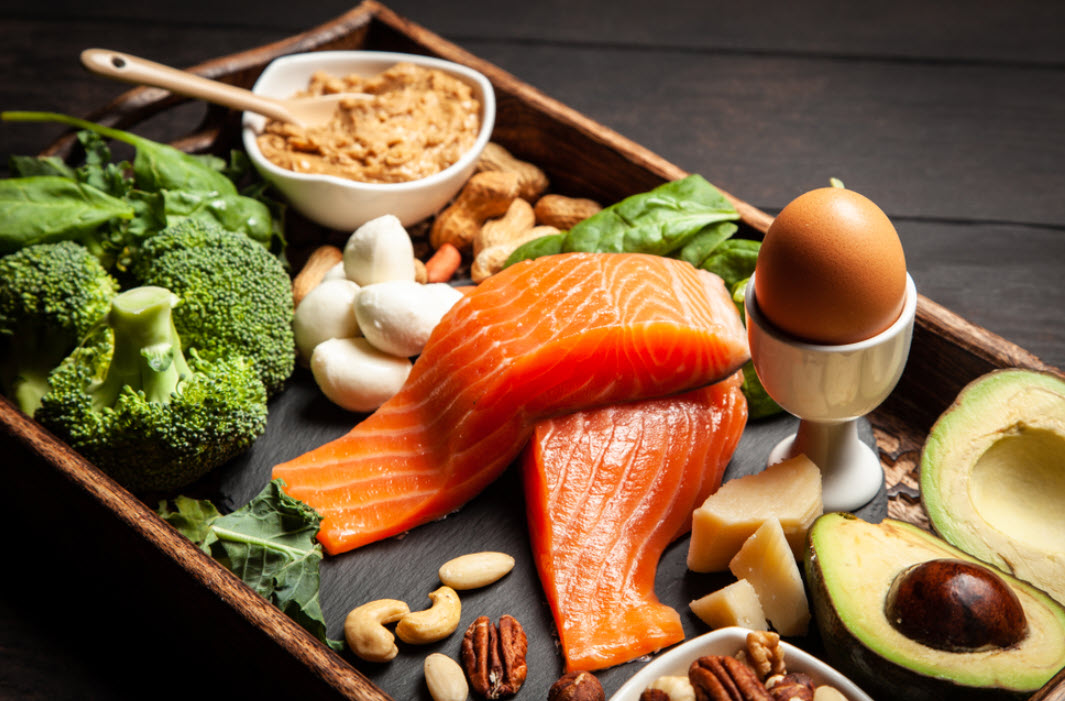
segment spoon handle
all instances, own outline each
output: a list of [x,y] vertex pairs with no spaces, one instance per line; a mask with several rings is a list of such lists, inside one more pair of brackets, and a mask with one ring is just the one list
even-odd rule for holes
[[184,96],[197,98],[236,109],[245,110],[290,123],[298,122],[285,106],[271,99],[257,95],[248,90],[198,76],[194,74],[113,50],[90,48],[81,53],[81,61],[88,70],[103,76],[127,82],[163,88]]

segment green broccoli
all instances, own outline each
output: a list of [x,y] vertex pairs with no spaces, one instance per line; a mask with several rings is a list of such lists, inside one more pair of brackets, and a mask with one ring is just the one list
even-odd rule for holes
[[186,485],[244,451],[265,431],[267,413],[266,392],[251,362],[237,355],[214,361],[202,360],[193,349],[185,356],[171,315],[180,298],[162,287],[137,287],[114,297],[101,329],[67,357],[49,377],[51,389],[44,397],[35,418],[123,485],[134,491],[172,490]]
[[183,220],[145,241],[130,265],[129,273],[136,284],[166,287],[182,298],[182,305],[173,311],[175,324],[186,346],[197,350],[204,358],[211,359],[240,354],[254,361],[269,395],[278,392],[294,370],[295,348],[292,326],[293,302],[290,279],[282,264],[263,247],[247,237],[198,220]]
[[78,344],[87,333],[104,317],[117,290],[117,283],[105,270],[96,257],[76,243],[67,241],[32,245],[0,258],[0,392],[14,401],[22,411],[32,416],[40,404],[40,399],[48,389],[47,376]]

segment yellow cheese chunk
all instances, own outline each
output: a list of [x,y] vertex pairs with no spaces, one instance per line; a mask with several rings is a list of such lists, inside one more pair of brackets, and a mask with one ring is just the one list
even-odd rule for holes
[[811,461],[802,455],[768,467],[761,472],[727,481],[693,513],[693,524],[687,562],[689,569],[698,572],[724,571],[742,545],[767,518],[776,518],[780,523],[796,559],[801,559],[807,533],[813,522],[823,511],[820,469]]
[[755,590],[767,618],[775,630],[783,636],[805,635],[811,617],[803,583],[797,563],[779,521],[773,517],[764,522],[744,544],[729,564],[729,568],[737,578],[748,580]]
[[752,630],[768,630],[768,625],[758,595],[749,581],[740,578],[740,580],[691,602],[689,607],[699,618],[713,629],[731,626],[739,626]]

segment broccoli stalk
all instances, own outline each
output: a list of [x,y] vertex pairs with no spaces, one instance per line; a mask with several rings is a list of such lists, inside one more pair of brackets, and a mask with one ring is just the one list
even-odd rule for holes
[[77,348],[49,377],[50,390],[43,398],[35,418],[127,488],[140,492],[178,489],[248,449],[265,428],[267,412],[266,391],[252,361],[235,354],[211,360],[202,359],[194,348],[185,354],[171,314],[180,299],[166,288],[144,285],[116,295],[105,318],[107,332],[100,339]]
[[178,388],[178,383],[190,374],[172,318],[171,310],[178,304],[179,298],[164,287],[145,286],[130,290],[115,297],[106,320],[114,333],[112,357],[104,380],[89,390],[96,410],[113,405],[124,387],[143,392],[148,402],[167,403]]

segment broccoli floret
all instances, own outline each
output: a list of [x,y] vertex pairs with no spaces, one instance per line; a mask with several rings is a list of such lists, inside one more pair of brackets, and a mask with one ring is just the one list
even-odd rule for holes
[[166,287],[182,298],[182,304],[174,312],[174,322],[187,348],[195,348],[206,360],[241,354],[253,361],[270,396],[279,391],[294,369],[295,347],[292,326],[293,302],[290,279],[282,264],[263,247],[247,237],[198,220],[183,220],[145,241],[132,262],[129,272],[136,284]]
[[87,333],[104,317],[117,290],[117,283],[105,270],[96,257],[77,243],[67,241],[32,245],[0,258],[0,392],[14,401],[22,411],[32,416],[48,388],[47,376],[78,344]]
[[99,467],[132,491],[172,490],[188,484],[247,449],[265,430],[267,413],[266,392],[251,362],[237,355],[214,361],[202,360],[193,349],[186,356],[173,323],[172,310],[180,298],[161,287],[137,287],[114,297],[102,331],[76,350],[49,376],[50,391],[44,396],[36,418]]

